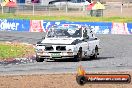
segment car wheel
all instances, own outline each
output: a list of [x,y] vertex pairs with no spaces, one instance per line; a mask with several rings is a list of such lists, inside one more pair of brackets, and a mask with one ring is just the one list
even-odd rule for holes
[[36,57],[36,61],[39,62],[43,62],[45,60],[42,58]]
[[97,59],[98,57],[97,58],[97,53],[95,51],[95,53],[92,57],[94,58],[92,59]]
[[80,61],[82,61],[82,52],[78,52],[77,56],[77,60]]
[[80,47],[78,52],[76,56],[74,56],[74,61],[79,62],[77,61],[82,61],[82,48]]
[[98,47],[96,45],[95,49],[94,53],[95,52],[93,56],[89,57],[92,59],[97,59],[98,57],[97,58],[98,54]]
[[86,82],[86,78],[83,76],[78,76],[77,75],[76,80],[79,85],[84,85]]

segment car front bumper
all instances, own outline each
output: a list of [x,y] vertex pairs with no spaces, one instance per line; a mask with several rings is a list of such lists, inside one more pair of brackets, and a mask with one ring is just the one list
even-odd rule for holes
[[36,53],[36,56],[40,58],[49,59],[63,59],[74,58],[75,54],[76,53],[70,52],[38,52],[40,53]]

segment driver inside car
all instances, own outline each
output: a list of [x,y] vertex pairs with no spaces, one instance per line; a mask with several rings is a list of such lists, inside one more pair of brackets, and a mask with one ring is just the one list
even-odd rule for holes
[[83,27],[79,26],[73,35],[75,38],[77,36],[82,37],[82,28]]

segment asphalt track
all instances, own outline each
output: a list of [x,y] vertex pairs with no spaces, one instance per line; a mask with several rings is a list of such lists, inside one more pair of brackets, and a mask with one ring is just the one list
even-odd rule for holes
[[[8,62],[0,62],[0,75],[16,75],[35,74],[47,74],[66,73],[76,73],[77,71],[77,67],[81,65],[82,65],[87,72],[91,72],[106,71],[128,71],[132,70],[132,35],[97,35],[98,39],[99,37],[101,41],[101,45],[100,54],[98,58],[99,59],[91,60],[86,60],[78,62],[62,61],[48,61],[40,63],[36,62],[34,57],[30,58],[17,58],[16,60]],[[41,40],[42,36],[44,36],[44,33],[38,33],[20,32],[0,32],[0,41],[11,41],[9,42],[15,41],[24,42],[32,44],[34,44],[38,41]]]

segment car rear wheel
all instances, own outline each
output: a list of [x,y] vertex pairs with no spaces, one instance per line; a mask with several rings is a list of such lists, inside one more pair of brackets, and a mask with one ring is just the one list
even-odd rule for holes
[[94,55],[89,58],[93,59],[97,59],[98,58],[96,52]]
[[94,50],[95,54],[94,52],[94,55],[89,58],[93,59],[97,59],[98,57],[98,47],[96,46]]

